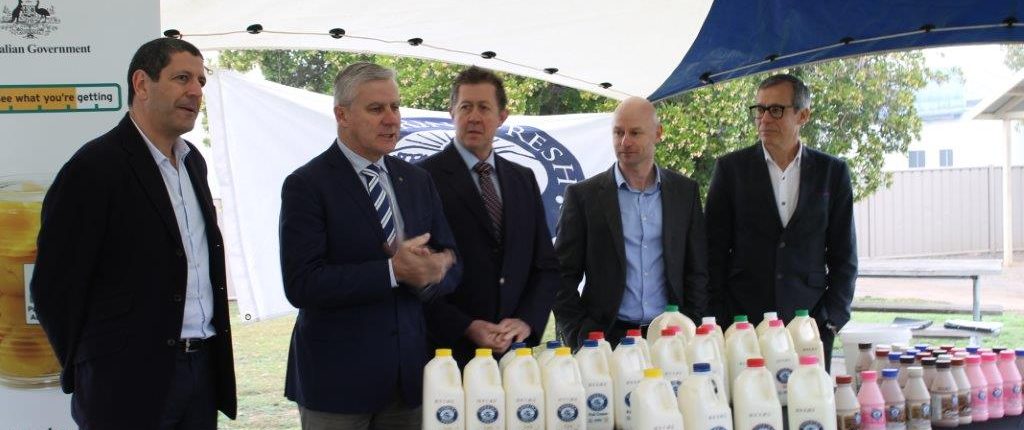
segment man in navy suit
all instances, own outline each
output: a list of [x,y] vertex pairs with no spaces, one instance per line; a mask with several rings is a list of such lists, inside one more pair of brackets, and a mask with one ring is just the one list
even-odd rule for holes
[[428,330],[432,344],[452,347],[454,357],[462,367],[472,358],[476,348],[490,348],[499,354],[505,352],[513,341],[537,345],[543,335],[553,304],[553,298],[559,282],[558,263],[553,251],[537,180],[530,169],[508,161],[497,154],[493,146],[496,132],[508,116],[506,95],[502,80],[490,70],[472,67],[459,74],[452,86],[450,109],[456,132],[455,140],[438,153],[419,164],[430,173],[438,188],[446,216],[453,230],[464,264],[463,278],[455,292],[431,304],[428,309]]
[[142,45],[131,60],[128,75],[128,114],[110,131],[84,145],[61,169],[43,201],[41,229],[38,238],[38,257],[30,288],[38,317],[63,368],[61,379],[64,392],[72,394],[72,417],[82,429],[216,429],[218,409],[233,419],[237,409],[223,247],[202,155],[180,136],[192,129],[199,111],[206,75],[200,50],[186,41],[162,37]]
[[400,123],[399,92],[393,71],[373,64],[355,63],[342,70],[335,79],[335,115],[338,137],[325,151],[287,177],[283,185],[280,224],[281,259],[285,293],[289,301],[299,309],[288,357],[285,396],[298,403],[302,429],[419,429],[423,368],[428,359],[423,303],[450,292],[458,281],[461,270],[455,259],[455,244],[432,181],[425,171],[389,155],[398,141]]
[[755,325],[762,319],[764,312],[775,311],[786,321],[792,319],[797,309],[808,309],[818,324],[825,350],[825,367],[829,367],[834,335],[849,320],[857,269],[856,243],[853,216],[853,197],[849,168],[844,161],[806,146],[800,139],[799,130],[810,118],[810,92],[803,82],[791,75],[775,75],[762,82],[756,94],[756,104],[749,108],[760,139],[759,143],[723,156],[718,160],[709,189],[706,207],[708,231],[710,283],[713,305],[721,321],[732,321],[733,315],[746,314]]

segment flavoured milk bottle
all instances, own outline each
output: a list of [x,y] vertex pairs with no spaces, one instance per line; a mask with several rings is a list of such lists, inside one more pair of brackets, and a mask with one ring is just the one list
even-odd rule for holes
[[733,430],[732,413],[728,401],[723,390],[719,390],[712,373],[710,364],[705,362],[693,364],[692,372],[681,386],[678,399],[678,404],[684,419],[684,428],[692,430]]
[[849,375],[840,375],[836,377],[836,421],[838,430],[859,430],[861,426],[861,408],[856,395],[853,389],[853,377]]
[[970,386],[970,402],[972,422],[976,423],[983,422],[988,420],[988,385],[980,366],[981,362],[981,357],[973,354],[965,357],[965,370]]
[[[764,366],[764,359],[760,357],[753,357],[748,359],[746,367],[739,374],[734,385],[733,397],[733,405],[734,425],[736,430],[778,430],[783,429],[783,422],[782,409],[779,402],[771,374]],[[748,327],[749,334],[754,335],[753,329]]]
[[464,429],[465,399],[461,376],[457,363],[452,357],[452,349],[436,349],[435,357],[428,362],[424,369],[423,397],[422,410],[422,429],[427,430],[460,430]]
[[466,399],[466,430],[501,430],[505,428],[505,394],[503,389],[499,367],[493,356],[491,349],[485,348],[476,349],[475,357],[465,366],[463,382]]
[[509,361],[503,371],[503,387],[505,391],[505,409],[508,414],[507,420],[507,430],[544,430],[545,392],[541,371],[529,348],[522,347],[514,351],[515,358]]
[[778,320],[777,312],[764,312],[762,321],[756,326],[755,331],[760,339],[764,332],[768,329],[770,321]]
[[956,427],[959,423],[959,408],[957,394],[958,388],[950,371],[951,363],[946,360],[939,360],[936,365],[936,374],[930,387],[932,420],[933,427]]
[[982,352],[981,357],[982,361],[981,368],[987,382],[988,388],[987,398],[988,414],[990,419],[997,419],[1004,417],[1004,405],[1003,394],[1004,382],[1001,373],[997,367],[997,355],[991,352]]
[[612,430],[614,426],[614,408],[612,400],[614,397],[612,377],[610,366],[601,350],[597,340],[593,339],[585,340],[583,346],[576,354],[576,359],[580,369],[586,395],[586,407],[587,429],[592,430]]
[[760,347],[761,353],[765,359],[766,366],[772,374],[776,385],[776,389],[782,406],[787,406],[787,385],[789,377],[798,364],[798,360],[794,345],[789,333],[780,319],[769,320],[768,326],[760,337]]
[[680,312],[678,305],[666,305],[664,313],[658,316],[653,320],[648,328],[647,337],[647,341],[651,346],[659,338],[663,330],[671,326],[679,327],[681,331],[680,336],[687,341],[693,337],[695,333],[696,327],[695,323],[688,317]]
[[810,317],[807,309],[797,309],[794,317],[787,326],[795,345],[796,349],[798,355],[817,355],[820,366],[824,367],[824,350],[819,333],[817,324],[814,319]]
[[906,411],[907,413],[907,424],[908,430],[931,430],[931,397],[928,390],[923,381],[923,369],[918,366],[913,366],[908,369],[908,376],[907,385],[903,388],[903,393],[907,403]]
[[657,368],[649,368],[644,370],[644,378],[637,387],[631,399],[634,429],[648,429],[683,430],[683,421],[677,404],[677,400],[667,381],[663,379],[661,370]]
[[904,430],[907,428],[906,419],[906,400],[899,385],[898,377],[899,369],[889,368],[882,371],[883,379],[880,387],[885,403],[886,426],[887,430]]
[[1021,386],[1021,375],[1015,364],[1015,356],[1013,350],[1004,350],[999,353],[999,360],[998,367],[1004,383],[1003,391],[1004,407],[1004,416],[1017,416],[1024,412],[1024,405],[1022,405]]
[[750,323],[741,322],[735,324],[736,330],[732,336],[727,340],[727,349],[726,354],[729,366],[730,383],[731,391],[735,402],[736,389],[735,382],[738,377],[739,373],[747,367],[747,359],[754,357],[762,357],[756,334]]
[[620,341],[613,354],[612,372],[615,398],[614,404],[616,428],[624,430],[632,429],[631,425],[630,396],[632,392],[643,378],[643,370],[648,367],[640,349],[636,346],[636,338],[626,337]]
[[861,406],[861,428],[864,430],[886,430],[885,401],[877,382],[877,373],[874,371],[861,371],[861,378],[862,384],[857,396],[858,401]]
[[584,430],[586,426],[585,390],[579,368],[568,347],[557,348],[555,355],[543,369],[544,379],[546,430]]
[[964,358],[957,357],[951,360],[951,373],[957,386],[957,395],[959,411],[959,424],[968,424],[972,423],[972,404],[971,385],[966,373]]
[[698,328],[695,337],[687,346],[687,358],[694,363],[708,363],[716,389],[720,391],[728,403],[731,398],[730,396],[729,385],[730,380],[727,371],[728,367],[724,355],[724,350],[720,350],[711,334],[711,329],[709,325],[705,324]]
[[652,348],[652,356],[653,366],[661,370],[664,378],[671,386],[673,394],[677,395],[679,387],[688,374],[688,367],[686,353],[686,346],[683,340],[678,336],[674,330],[667,328],[662,331],[662,335],[654,344]]
[[817,357],[812,355],[799,357],[799,365],[790,376],[788,383],[790,389],[789,394],[788,419],[789,429],[795,429],[836,430],[836,401],[831,380],[826,372],[817,363]]
[[854,373],[855,385],[859,390],[860,384],[860,380],[859,376],[861,371],[868,370],[872,370],[873,357],[872,344],[870,343],[858,343],[858,355],[855,364]]

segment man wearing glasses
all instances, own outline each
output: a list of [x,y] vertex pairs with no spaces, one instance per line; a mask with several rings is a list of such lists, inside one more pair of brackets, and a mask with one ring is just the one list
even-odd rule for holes
[[808,309],[817,322],[825,349],[827,370],[830,363],[832,345],[836,333],[849,319],[857,268],[856,243],[853,219],[853,198],[849,169],[845,161],[803,145],[798,132],[810,119],[810,92],[801,80],[790,74],[770,76],[759,85],[755,105],[748,107],[760,140],[754,145],[728,154],[718,159],[707,197],[706,212],[709,258],[711,304],[721,321],[731,321],[734,315],[746,315],[757,325],[765,312],[776,311],[785,322],[792,319],[797,309]]

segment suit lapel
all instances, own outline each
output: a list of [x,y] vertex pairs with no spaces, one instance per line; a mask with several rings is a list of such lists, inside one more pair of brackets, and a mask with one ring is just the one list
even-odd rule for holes
[[[455,147],[455,142],[450,142],[442,151],[440,155],[441,166],[448,178],[448,183],[455,191],[459,199],[474,216],[491,241],[495,240],[491,231],[492,221],[486,211],[483,200],[463,159]],[[503,194],[505,191],[505,187],[501,177],[508,174],[498,169],[499,181]],[[507,206],[503,204],[503,224],[509,222]]]
[[758,188],[755,192],[755,195],[766,196],[758,204],[768,208],[769,215],[775,222],[775,224],[780,230],[784,228],[778,212],[778,206],[767,165],[767,161],[765,155],[761,142],[758,142],[753,148],[749,171],[753,177],[751,183]]
[[800,167],[800,181],[797,205],[791,218],[789,225],[793,225],[799,218],[801,214],[807,206],[813,193],[813,184],[818,183],[817,175],[818,173],[816,159],[812,158],[812,155],[805,145],[801,147],[802,157]]
[[618,187],[616,183],[614,170],[618,167],[614,163],[612,168],[606,171],[607,178],[603,182],[600,192],[601,205],[602,205],[611,234],[612,244],[624,273],[625,269],[625,255],[623,231],[621,217],[621,212],[618,199]]
[[154,207],[163,223],[167,232],[180,249],[183,246],[181,242],[181,234],[176,221],[167,188],[155,160],[138,130],[127,114],[119,125],[124,150],[129,153],[128,161],[133,171],[148,199]]
[[[335,140],[327,151],[327,160],[335,170],[339,186],[346,191],[355,203],[365,214],[359,218],[374,221],[371,223],[377,227],[374,230],[383,244],[385,239],[379,219],[367,192],[364,183],[349,161],[342,152],[339,146],[339,142]],[[392,165],[388,165],[389,170]]]
[[[689,213],[684,212],[682,197],[676,186],[680,185],[670,175],[661,174],[662,185],[660,194],[662,205],[662,239],[663,253],[666,273],[670,273],[674,266],[676,251],[675,246],[679,241],[676,237],[683,237],[680,232],[683,226],[689,225]],[[666,279],[671,280],[672,276],[666,276]]]

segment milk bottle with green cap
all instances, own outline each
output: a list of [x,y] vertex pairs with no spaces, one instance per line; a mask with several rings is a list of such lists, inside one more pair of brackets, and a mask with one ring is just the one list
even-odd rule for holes
[[680,312],[678,305],[666,305],[664,312],[653,320],[648,328],[647,337],[647,341],[651,346],[660,337],[662,331],[670,326],[677,326],[682,331],[678,334],[687,341],[695,335],[696,325],[690,318]]
[[804,309],[797,309],[795,315],[796,315],[790,322],[787,327],[795,344],[797,354],[801,356],[806,355],[814,355],[818,357],[819,365],[824,366],[824,350],[816,321],[809,316],[808,310]]

